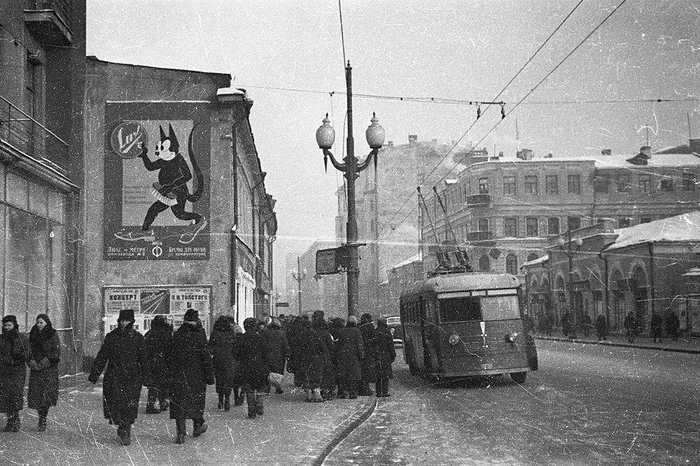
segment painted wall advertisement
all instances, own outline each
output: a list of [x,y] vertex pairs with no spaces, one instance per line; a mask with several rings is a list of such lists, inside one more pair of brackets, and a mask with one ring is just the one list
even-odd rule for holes
[[176,330],[183,322],[185,311],[190,308],[197,310],[204,327],[208,332],[210,322],[211,296],[211,286],[192,286],[164,285],[162,286],[126,287],[122,286],[104,287],[104,331],[105,335],[116,327],[119,313],[121,309],[135,309],[135,329],[145,334],[151,327],[150,323],[156,315],[163,315]]
[[209,258],[209,215],[210,129],[206,102],[145,102],[113,103],[107,102],[105,114],[106,126],[104,164],[104,259],[109,260],[205,260]]

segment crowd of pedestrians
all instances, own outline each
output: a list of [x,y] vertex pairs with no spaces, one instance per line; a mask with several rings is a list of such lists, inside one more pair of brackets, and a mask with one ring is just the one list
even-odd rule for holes
[[[186,440],[188,418],[192,420],[192,438],[207,432],[205,414],[207,385],[215,385],[219,409],[226,412],[247,402],[247,416],[252,419],[264,414],[264,395],[283,393],[282,382],[285,373],[291,374],[294,386],[302,388],[307,402],[320,402],[362,396],[388,397],[393,362],[396,356],[392,336],[385,320],[380,319],[375,323],[371,314],[363,314],[359,322],[356,317],[327,319],[321,310],[309,316],[248,318],[239,327],[232,317],[224,315],[217,318],[208,339],[196,309],[187,309],[182,324],[175,332],[164,316],[155,315],[145,336],[134,329],[135,317],[133,309],[124,309],[119,312],[116,327],[106,335],[88,376],[90,382],[97,383],[102,373],[103,415],[110,425],[115,425],[121,445],[131,444],[131,429],[138,416],[142,388],[147,388],[146,414],[156,414],[167,411],[176,428],[175,442],[181,444]],[[24,388],[29,367],[29,384],[27,406],[38,413],[37,431],[46,431],[49,409],[58,403],[60,342],[47,314],[39,314],[27,337],[19,331],[17,320],[12,314],[3,318],[0,339],[0,411],[7,414],[6,432],[20,431],[20,412],[24,406]]]

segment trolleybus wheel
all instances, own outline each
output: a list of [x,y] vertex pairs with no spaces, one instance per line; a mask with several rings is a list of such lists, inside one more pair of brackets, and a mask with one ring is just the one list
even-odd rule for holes
[[518,372],[514,373],[511,373],[510,376],[513,381],[520,384],[524,383],[526,379],[527,372]]

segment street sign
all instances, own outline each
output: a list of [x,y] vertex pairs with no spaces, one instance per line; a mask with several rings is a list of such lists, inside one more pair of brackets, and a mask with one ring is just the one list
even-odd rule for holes
[[320,275],[327,274],[335,274],[347,270],[347,249],[344,245],[340,247],[328,249],[318,250],[316,253],[316,274]]

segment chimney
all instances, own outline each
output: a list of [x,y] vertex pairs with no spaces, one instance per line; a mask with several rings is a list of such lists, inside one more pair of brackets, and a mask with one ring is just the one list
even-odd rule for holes
[[417,141],[418,136],[416,135],[409,135],[408,137],[409,145],[414,145]]
[[640,149],[640,153],[650,158],[651,156],[651,147],[649,146],[642,146]]
[[611,149],[605,149],[601,150],[601,155],[611,155],[612,153]]
[[516,152],[516,157],[523,160],[532,160],[533,158],[533,151],[530,149],[522,149],[522,150]]
[[700,154],[700,139],[689,139],[689,143],[690,149],[693,153],[697,153]]
[[393,148],[394,144],[395,143],[391,140],[389,141],[388,141],[387,145],[389,148]]
[[498,156],[500,158],[504,157],[504,153],[503,151],[499,151]]

